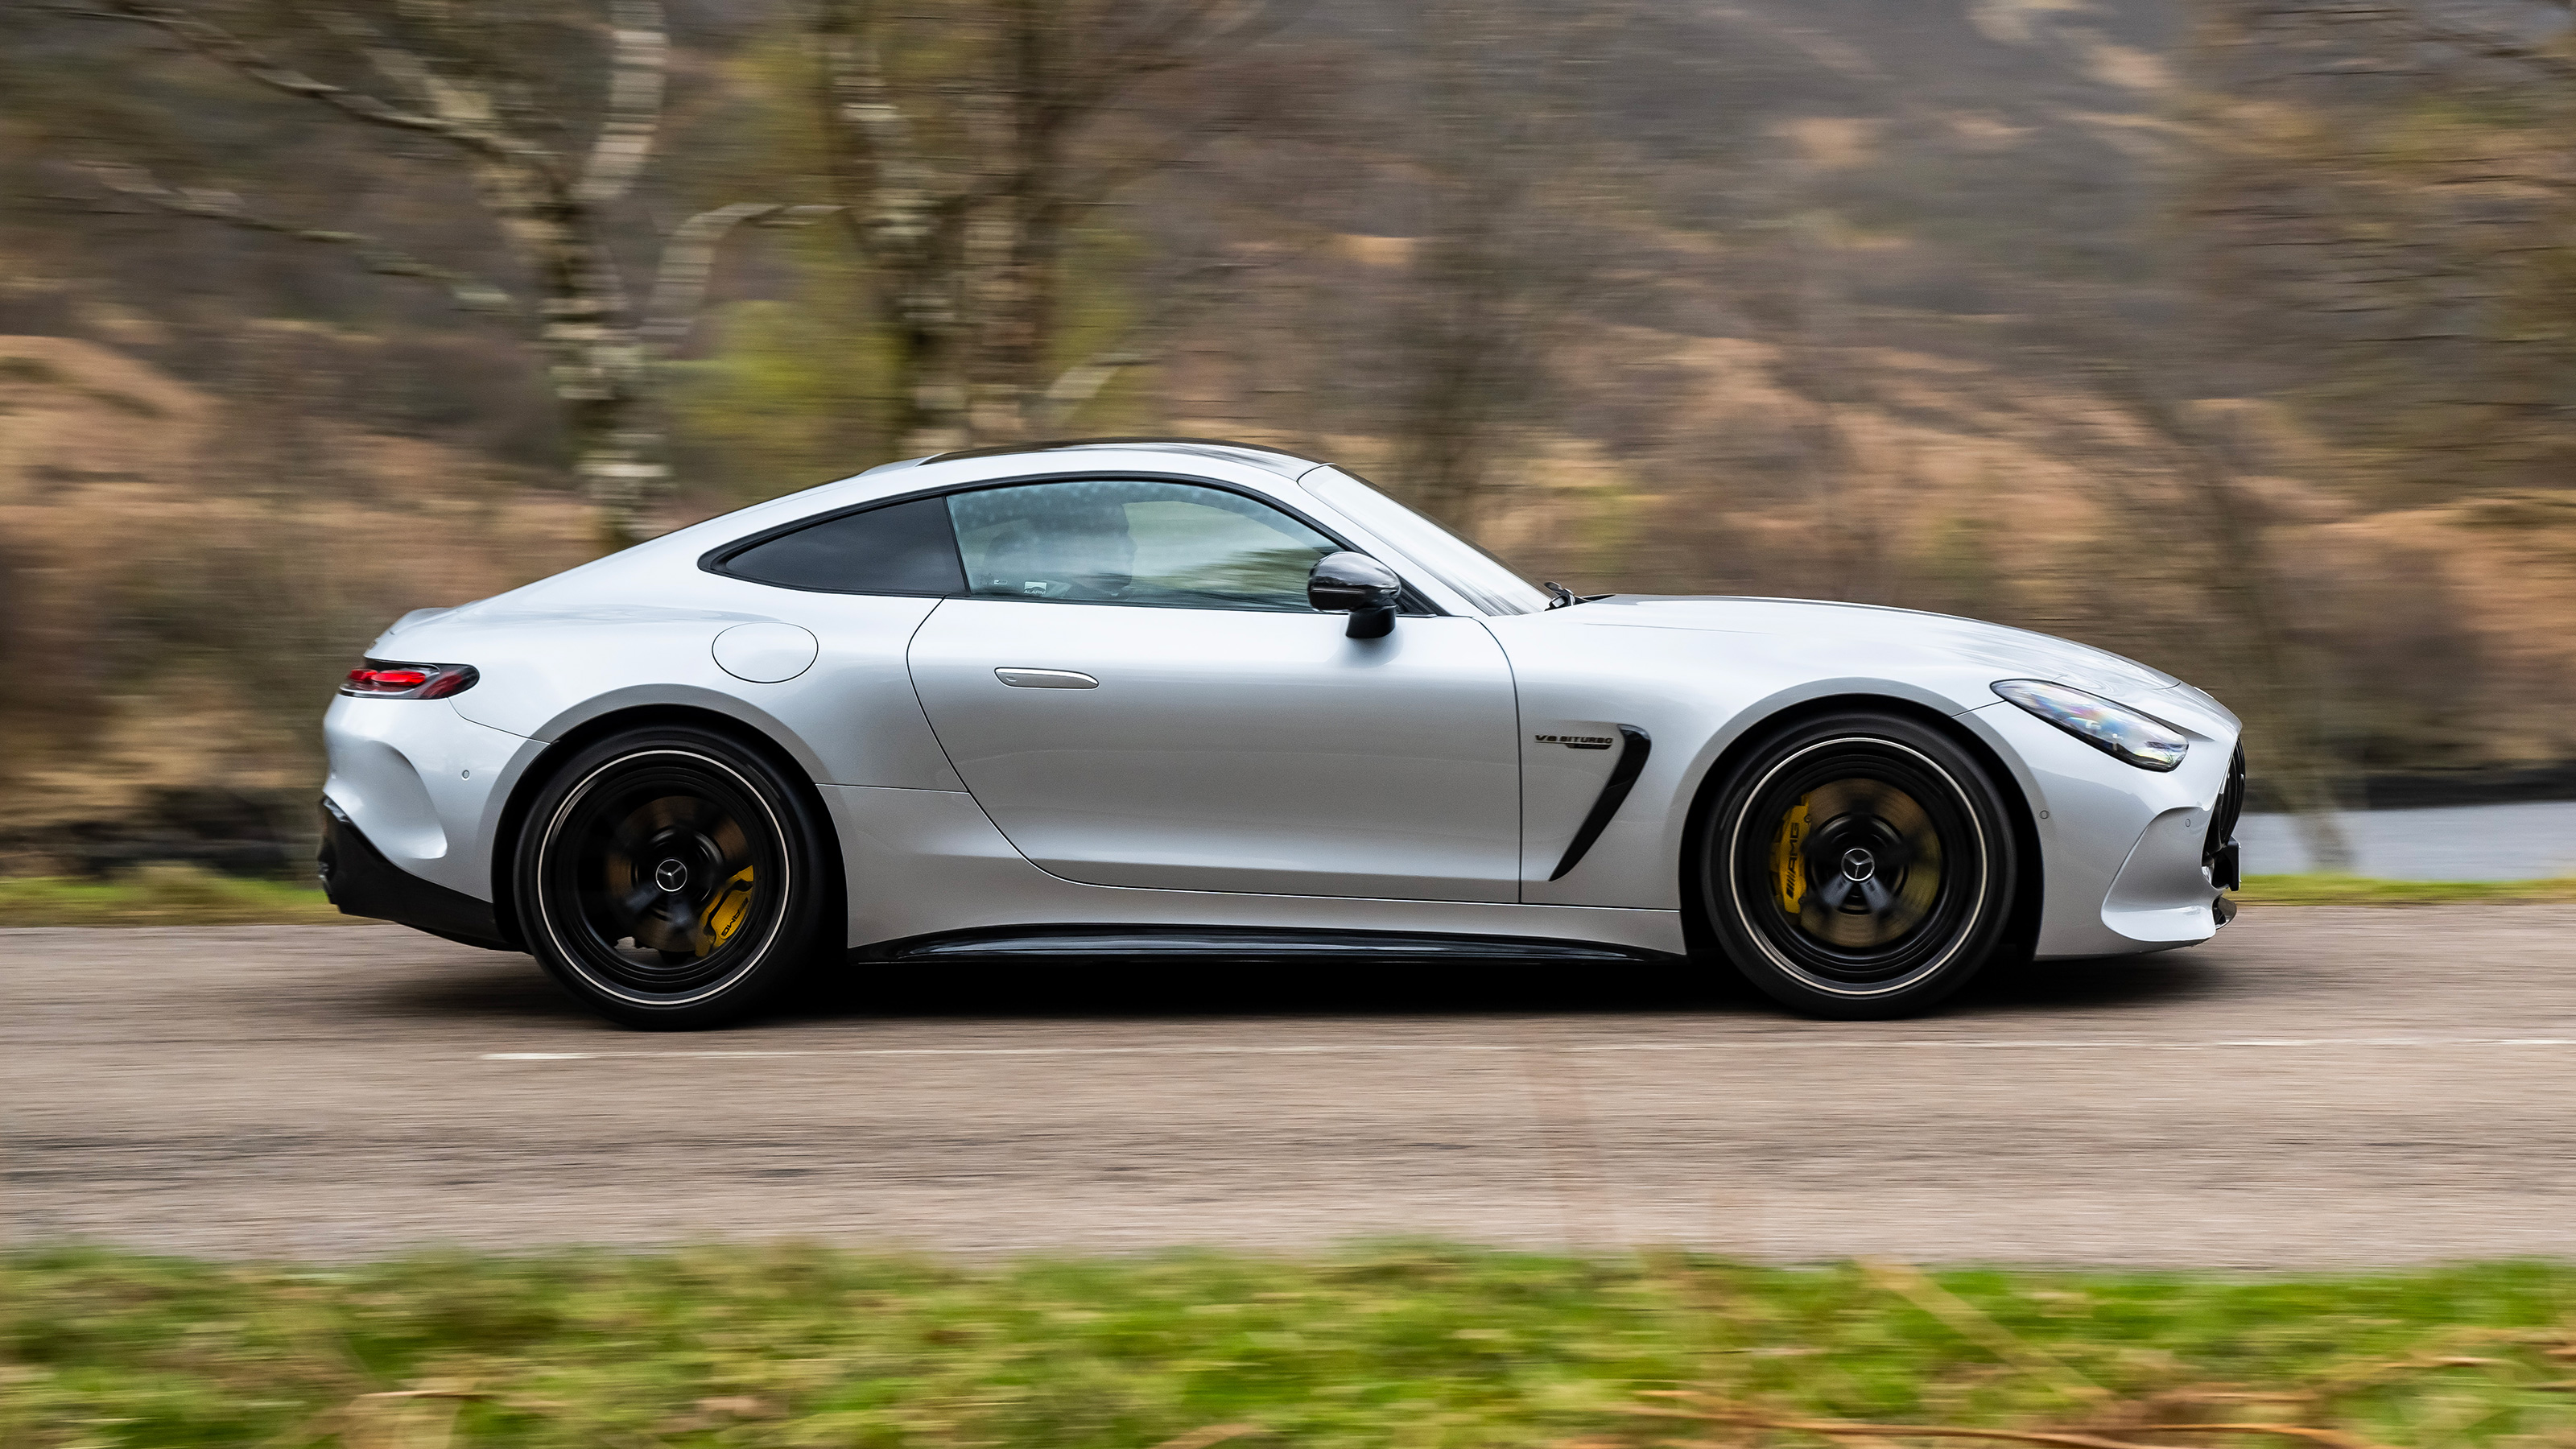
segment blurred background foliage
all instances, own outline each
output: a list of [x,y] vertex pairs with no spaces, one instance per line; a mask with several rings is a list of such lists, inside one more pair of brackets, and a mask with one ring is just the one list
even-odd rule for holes
[[[305,810],[318,770],[313,716],[370,636],[403,609],[479,597],[650,532],[936,447],[1143,431],[1242,438],[1339,460],[1457,524],[1534,576],[1605,590],[1815,595],[1965,613],[2095,641],[2208,685],[2252,720],[2260,804],[2323,811],[2403,778],[2556,769],[2576,760],[2576,241],[2576,45],[2558,0],[1489,0],[975,0],[908,10],[848,0],[111,0],[0,11],[0,661],[46,686],[0,698],[15,869],[60,868],[65,848],[210,789]],[[262,80],[230,45],[448,126],[376,125]],[[555,182],[457,141],[459,125],[557,158]]]

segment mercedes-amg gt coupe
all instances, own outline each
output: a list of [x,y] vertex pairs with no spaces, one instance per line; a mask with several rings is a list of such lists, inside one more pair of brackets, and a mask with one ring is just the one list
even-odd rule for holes
[[1951,616],[1797,599],[1604,595],[1536,584],[1346,470],[1267,448],[1200,440],[1112,439],[950,453],[900,462],[706,521],[496,597],[406,614],[378,639],[328,710],[322,877],[342,910],[536,958],[564,989],[629,1027],[702,1027],[741,1017],[816,962],[869,972],[1373,962],[1553,963],[1598,973],[1733,970],[1793,1009],[1831,1017],[1891,1017],[1931,1006],[1992,962],[2148,952],[2205,941],[2231,916],[2244,771],[2237,718],[2202,690],[2097,648]]

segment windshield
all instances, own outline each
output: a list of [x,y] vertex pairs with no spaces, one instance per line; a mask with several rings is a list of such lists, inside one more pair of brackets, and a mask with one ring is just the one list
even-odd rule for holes
[[1349,516],[1353,521],[1386,540],[1484,612],[1496,615],[1535,613],[1548,607],[1551,596],[1518,576],[1490,554],[1350,474],[1325,466],[1303,476],[1300,484]]

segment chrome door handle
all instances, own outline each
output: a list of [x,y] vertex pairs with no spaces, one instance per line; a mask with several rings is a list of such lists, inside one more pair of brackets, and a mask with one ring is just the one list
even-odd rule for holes
[[1068,670],[1019,667],[998,667],[993,671],[1000,682],[1010,687],[1052,689],[1090,689],[1098,687],[1099,681],[1089,674]]

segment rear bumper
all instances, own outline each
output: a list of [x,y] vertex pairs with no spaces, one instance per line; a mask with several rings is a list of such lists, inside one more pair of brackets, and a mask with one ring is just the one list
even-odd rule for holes
[[459,942],[496,950],[518,950],[519,944],[498,918],[494,905],[415,876],[391,863],[335,803],[326,797],[321,801],[322,837],[318,869],[329,900],[345,914],[391,921]]

